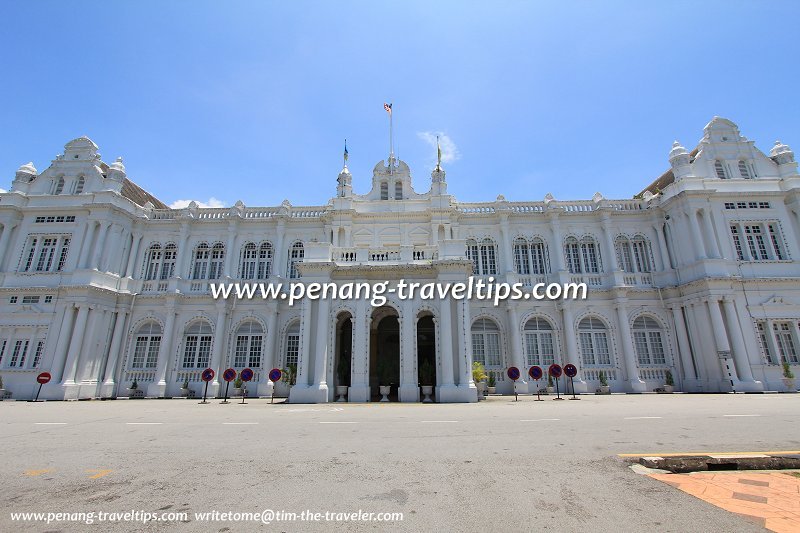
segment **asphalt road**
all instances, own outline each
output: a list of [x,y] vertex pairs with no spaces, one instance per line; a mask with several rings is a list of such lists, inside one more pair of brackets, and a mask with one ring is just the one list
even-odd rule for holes
[[[193,400],[132,400],[46,403],[4,402],[0,405],[2,463],[0,467],[0,531],[325,531],[329,530],[500,531],[757,531],[756,525],[631,470],[618,454],[645,453],[768,451],[800,449],[800,395],[677,395],[585,396],[579,401],[535,401],[531,398],[495,397],[476,405],[364,404],[288,405],[250,399],[247,405],[199,404]],[[193,513],[214,511],[257,512],[266,509],[289,512],[402,512],[403,521],[375,522],[274,521],[268,526],[257,522],[199,521]],[[11,512],[143,511],[189,513],[188,521],[154,523],[12,522]]]

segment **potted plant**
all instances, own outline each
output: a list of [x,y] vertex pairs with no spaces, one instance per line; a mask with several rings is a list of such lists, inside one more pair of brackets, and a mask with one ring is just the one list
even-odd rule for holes
[[797,390],[795,384],[795,377],[787,361],[783,361],[783,375],[782,379],[783,383],[789,392],[794,392]]
[[188,379],[186,379],[182,385],[180,391],[181,389],[181,396],[184,397],[188,397],[190,392]]
[[486,380],[488,376],[487,376],[484,365],[478,361],[474,361],[472,364],[472,374],[473,380],[476,384],[478,391],[479,399],[485,398],[485,394],[487,387]]
[[663,388],[665,393],[673,393],[674,389],[674,381],[673,376],[670,370],[666,370],[665,375],[665,384]]
[[546,389],[548,394],[552,394],[555,390],[554,384],[552,378],[552,377],[548,371],[547,378],[547,387]]
[[494,372],[490,372],[488,376],[488,394],[492,395],[496,393],[496,380]]
[[422,403],[432,403],[431,395],[433,394],[434,384],[434,369],[432,364],[429,359],[424,359],[420,365],[420,370],[419,370],[421,385],[421,390],[423,397]]
[[233,396],[241,396],[242,394],[242,387],[243,383],[242,379],[238,376],[237,376],[234,382]]
[[598,377],[600,383],[600,387],[596,391],[597,394],[610,394],[610,387],[608,384],[606,376],[604,371],[600,371]]
[[391,390],[390,379],[391,381],[388,365],[383,362],[379,366],[379,380],[380,378],[379,392],[382,396],[380,402],[389,402],[388,396]]
[[346,384],[349,372],[348,363],[347,359],[343,356],[340,356],[337,368],[338,385],[336,387],[336,393],[339,397],[337,401],[342,402],[346,401],[346,397],[348,393],[348,387]]

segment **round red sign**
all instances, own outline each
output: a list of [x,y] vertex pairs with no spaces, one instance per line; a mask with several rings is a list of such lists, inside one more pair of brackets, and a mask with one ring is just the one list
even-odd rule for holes
[[37,377],[37,382],[40,384],[47,384],[51,379],[51,374],[48,372],[41,372]]

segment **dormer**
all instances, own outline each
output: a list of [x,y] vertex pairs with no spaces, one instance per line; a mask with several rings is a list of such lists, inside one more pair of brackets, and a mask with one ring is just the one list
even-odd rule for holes
[[715,116],[704,128],[704,134],[698,145],[695,157],[690,160],[691,174],[703,177],[719,179],[754,179],[764,176],[770,176],[776,173],[771,161],[759,150],[755,147],[754,142],[741,135],[738,126],[730,120]]
[[414,190],[412,184],[409,166],[404,162],[390,157],[389,162],[385,160],[378,163],[373,169],[372,188],[370,192],[362,198],[369,200],[381,200],[385,201],[394,200],[402,200],[418,196]]

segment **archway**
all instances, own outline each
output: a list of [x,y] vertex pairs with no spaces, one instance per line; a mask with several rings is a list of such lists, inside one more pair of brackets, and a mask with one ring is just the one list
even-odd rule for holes
[[337,317],[336,325],[334,370],[333,381],[335,387],[342,386],[351,386],[351,380],[352,342],[352,315],[348,312],[342,312]]
[[432,315],[426,314],[418,318],[417,323],[417,358],[418,380],[420,386],[431,386],[435,389],[437,383],[436,368],[436,355],[435,324]]
[[379,386],[388,384],[391,388],[390,401],[398,401],[398,388],[400,380],[400,327],[397,313],[392,307],[383,306],[373,312],[370,330],[370,350],[369,383],[372,396],[372,400],[380,400]]

